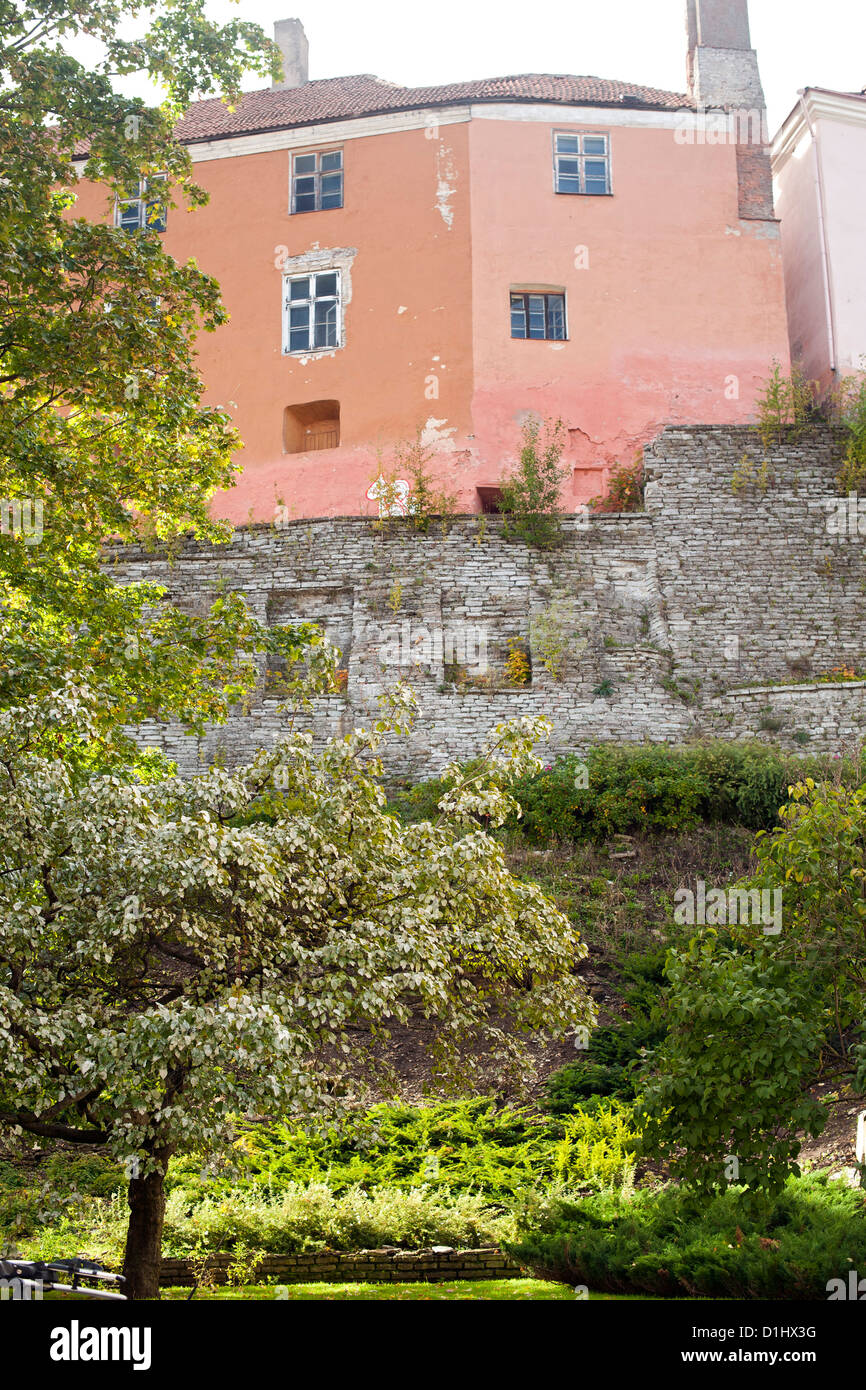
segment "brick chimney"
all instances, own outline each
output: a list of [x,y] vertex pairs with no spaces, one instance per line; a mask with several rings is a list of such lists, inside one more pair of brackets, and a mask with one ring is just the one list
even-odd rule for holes
[[687,0],[688,59],[687,72],[689,91],[699,106],[705,108],[725,106],[763,109],[765,104],[756,53],[751,45],[748,9],[748,0]]
[[283,77],[281,81],[274,80],[273,87],[280,89],[298,87],[308,82],[308,41],[301,21],[295,17],[274,22],[274,39],[281,51],[283,63]]
[[688,90],[700,112],[727,109],[730,113],[731,143],[736,143],[740,217],[760,220],[773,219],[774,213],[766,105],[756,53],[751,44],[748,9],[748,0],[686,0],[688,46],[687,61]]

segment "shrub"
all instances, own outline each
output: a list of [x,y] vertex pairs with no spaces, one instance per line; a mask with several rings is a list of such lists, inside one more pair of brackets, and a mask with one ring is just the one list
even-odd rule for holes
[[580,1186],[599,1188],[630,1186],[634,1176],[635,1156],[639,1143],[630,1107],[615,1098],[599,1101],[591,1111],[578,1109],[565,1122],[563,1139],[556,1146],[556,1177],[563,1188],[574,1189]]
[[866,1228],[863,1193],[821,1176],[791,1179],[775,1199],[760,1202],[741,1189],[730,1189],[706,1202],[682,1188],[594,1195],[575,1202],[556,1201],[522,1219],[520,1239],[508,1247],[514,1256],[541,1277],[616,1293],[749,1299],[826,1299],[829,1281],[866,1268]]
[[578,1105],[584,1107],[591,1096],[611,1096],[632,1100],[639,1084],[639,1070],[644,1050],[657,1046],[664,1036],[664,1028],[658,1023],[646,1019],[612,1027],[597,1027],[590,1035],[585,1057],[565,1065],[546,1079],[543,1107],[548,1113],[560,1115],[570,1114]]
[[[535,1191],[590,1190],[630,1181],[637,1138],[629,1106],[601,1100],[569,1116],[565,1123],[514,1107],[498,1107],[491,1098],[474,1098],[419,1107],[385,1103],[344,1117],[329,1127],[309,1131],[293,1124],[244,1125],[225,1162],[205,1168],[191,1155],[177,1157],[168,1166],[165,1244],[170,1253],[241,1249],[278,1253],[320,1248],[351,1249],[386,1243],[409,1248],[435,1243],[463,1246],[495,1242],[515,1232],[509,1213]],[[95,1257],[119,1259],[128,1214],[122,1192],[123,1172],[108,1163],[95,1186],[101,1193],[110,1177],[116,1189],[112,1196],[91,1195],[71,1201],[67,1179],[74,1166],[67,1156],[59,1159],[50,1193],[17,1186],[16,1170],[0,1170],[0,1209],[8,1219],[23,1209],[27,1220],[4,1222],[30,1255],[57,1256],[82,1248]]]
[[391,1245],[411,1249],[437,1244],[466,1247],[497,1243],[513,1231],[512,1220],[500,1209],[493,1209],[484,1195],[469,1193],[446,1196],[422,1190],[379,1189],[370,1194],[355,1185],[336,1195],[326,1183],[290,1184],[272,1198],[263,1192],[238,1191],[206,1198],[190,1206],[190,1193],[183,1187],[174,1188],[167,1201],[164,1237],[166,1252],[179,1256],[194,1251],[232,1250],[241,1244],[265,1253],[286,1254],[318,1249],[353,1250]]
[[642,450],[638,450],[631,464],[619,464],[612,469],[608,482],[608,490],[604,495],[592,498],[588,505],[594,512],[603,513],[635,512],[644,510],[644,466]]
[[847,440],[844,458],[837,479],[838,489],[844,496],[853,491],[861,494],[866,492],[866,380],[860,378],[849,380],[842,384],[839,408],[841,422],[847,434]]
[[806,378],[798,365],[794,364],[790,376],[784,375],[778,360],[774,359],[771,372],[757,401],[759,434],[764,448],[768,449],[783,442],[786,437],[796,436],[814,415],[816,408],[816,384]]
[[561,420],[546,422],[543,429],[541,421],[532,418],[523,425],[523,440],[518,467],[514,475],[500,483],[499,511],[505,516],[504,533],[507,538],[523,540],[527,545],[542,549],[553,549],[562,543],[560,492],[568,472],[561,461],[565,443],[565,427]]
[[[660,829],[685,832],[702,822],[729,823],[760,831],[779,825],[779,810],[788,800],[788,788],[810,776],[817,781],[842,780],[856,786],[863,782],[866,761],[787,753],[759,741],[738,743],[715,741],[690,745],[601,745],[590,749],[580,760],[575,754],[561,757],[540,773],[516,780],[510,789],[523,814],[509,822],[509,828],[535,845],[553,840],[601,840],[620,832]],[[447,779],[434,779],[395,794],[391,808],[404,822],[438,818],[437,803],[449,787]],[[577,776],[584,766],[587,776]]]
[[[435,1191],[443,1197],[472,1192],[506,1202],[524,1188],[556,1181],[562,1160],[559,1145],[566,1131],[561,1123],[518,1107],[498,1107],[491,1098],[475,1098],[420,1107],[384,1103],[349,1115],[324,1130],[307,1130],[289,1123],[245,1127],[229,1158],[230,1167],[207,1174],[203,1184],[192,1159],[170,1165],[169,1184],[182,1186],[188,1195],[232,1194],[241,1187],[273,1196],[296,1184],[325,1183],[337,1196],[353,1188],[370,1192],[386,1188]],[[584,1139],[605,1148],[617,1126],[607,1112],[597,1115],[594,1110],[584,1118]],[[579,1172],[575,1156],[570,1161],[570,1176],[583,1187],[602,1181],[595,1158],[585,1173]]]
[[482,1097],[417,1107],[384,1103],[348,1114],[325,1129],[305,1129],[287,1122],[246,1128],[232,1155],[232,1163],[247,1182],[274,1192],[294,1182],[326,1182],[336,1194],[356,1185],[370,1191],[386,1186],[404,1189],[427,1187],[453,1193],[476,1191],[503,1196],[554,1173],[554,1147],[560,1131],[524,1108],[498,1106],[493,1099]]
[[827,1116],[806,1089],[819,1055],[825,1023],[816,1000],[809,992],[809,974],[773,957],[766,945],[740,952],[727,947],[711,928],[681,951],[672,951],[665,971],[671,984],[666,996],[667,1037],[654,1057],[654,1074],[646,1080],[638,1112],[646,1148],[668,1162],[672,1174],[707,1192],[723,1188],[733,1181],[774,1192],[782,1187],[794,1165],[801,1144],[796,1132],[819,1133]]

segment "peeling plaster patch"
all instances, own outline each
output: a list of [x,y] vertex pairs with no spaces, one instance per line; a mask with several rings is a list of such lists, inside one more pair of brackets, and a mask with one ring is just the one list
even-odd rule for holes
[[440,141],[437,147],[436,162],[436,178],[437,184],[435,205],[449,231],[453,227],[454,211],[450,202],[456,191],[457,168],[453,156],[453,150]]
[[402,305],[398,307],[397,312],[398,315],[402,315],[403,313],[407,312],[407,306]]
[[549,344],[551,350],[556,351],[561,351],[565,348],[566,344],[558,342],[553,342]]
[[303,356],[298,356],[295,354],[290,354],[302,365],[308,365],[311,361],[315,361],[325,357],[336,358],[337,349],[330,349],[328,350],[322,350]]
[[779,240],[781,235],[780,225],[778,221],[773,221],[761,219],[740,219],[741,230],[755,239],[762,240]]
[[604,441],[593,437],[586,431],[579,427],[569,427],[567,429],[569,436],[580,436],[594,447],[602,447]]
[[726,226],[725,231],[725,236],[742,236],[742,229],[736,228],[730,226]]
[[422,446],[436,448],[440,451],[445,452],[454,451],[455,443],[451,436],[456,435],[457,427],[442,428],[447,425],[446,419],[437,419],[433,417],[429,417],[421,433],[420,442]]

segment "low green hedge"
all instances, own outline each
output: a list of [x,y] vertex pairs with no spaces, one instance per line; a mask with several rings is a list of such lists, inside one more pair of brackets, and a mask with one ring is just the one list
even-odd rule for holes
[[[819,781],[839,774],[859,785],[866,774],[866,762],[788,754],[763,742],[711,742],[688,745],[599,745],[588,750],[582,760],[586,768],[585,780],[580,773],[581,761],[575,754],[559,758],[536,776],[517,781],[511,790],[523,813],[509,828],[537,845],[553,839],[602,840],[612,834],[643,830],[687,831],[702,822],[725,822],[753,829],[770,829],[778,823],[778,810],[788,799],[788,786],[810,775]],[[392,800],[394,811],[406,820],[433,818],[447,782],[439,778],[400,792]]]
[[555,1202],[507,1247],[516,1259],[544,1278],[608,1292],[743,1299],[827,1299],[829,1280],[846,1279],[852,1269],[866,1277],[866,1194],[820,1174],[790,1179],[778,1198],[763,1201],[737,1187],[706,1201],[682,1188],[592,1195],[576,1202]]

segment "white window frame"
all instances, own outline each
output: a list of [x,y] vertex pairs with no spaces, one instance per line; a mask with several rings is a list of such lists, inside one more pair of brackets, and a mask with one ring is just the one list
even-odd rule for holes
[[[552,133],[553,147],[553,192],[559,196],[601,197],[612,196],[612,153],[610,132],[601,130],[567,129],[554,129]],[[586,181],[585,166],[587,161],[597,161],[603,159],[606,164],[606,187],[603,193],[587,193],[585,185]],[[577,160],[578,166],[579,190],[574,191],[560,189],[560,159]],[[605,143],[605,155],[584,152],[584,143],[586,139],[603,139]],[[560,137],[578,141],[578,153],[559,151],[558,144]]]
[[[115,197],[114,227],[120,228],[124,226],[122,208],[136,207],[137,215],[135,222],[127,225],[126,229],[131,231],[147,229],[158,230],[161,234],[165,231],[167,222],[167,201],[165,195],[161,198],[150,196],[154,192],[153,185],[161,183],[166,186],[166,174],[156,174],[139,182],[137,196],[125,198]],[[158,227],[148,221],[148,208],[160,203],[163,209],[162,226]]]
[[[289,210],[291,215],[300,215],[311,212],[340,210],[344,206],[345,188],[345,171],[342,146],[313,150],[304,150],[291,153]],[[340,202],[338,206],[327,208],[322,208],[322,180],[338,173],[340,177]],[[297,179],[313,179],[315,206],[311,208],[297,208]],[[321,165],[324,157],[339,156],[340,162],[339,170],[334,169],[322,170]],[[313,159],[316,165],[312,171],[297,171],[297,162],[302,159]]]
[[[306,356],[333,352],[343,347],[343,282],[341,268],[334,266],[326,266],[315,269],[298,271],[282,275],[283,301],[283,354],[289,356]],[[307,323],[307,334],[315,340],[315,305],[320,301],[334,303],[336,342],[329,344],[317,344],[313,341],[304,347],[291,347],[291,309],[308,308]],[[320,296],[315,292],[304,298],[291,299],[291,287],[293,283],[303,281],[316,282],[312,287],[315,291],[318,287],[318,277],[333,274],[336,278],[336,294]]]

